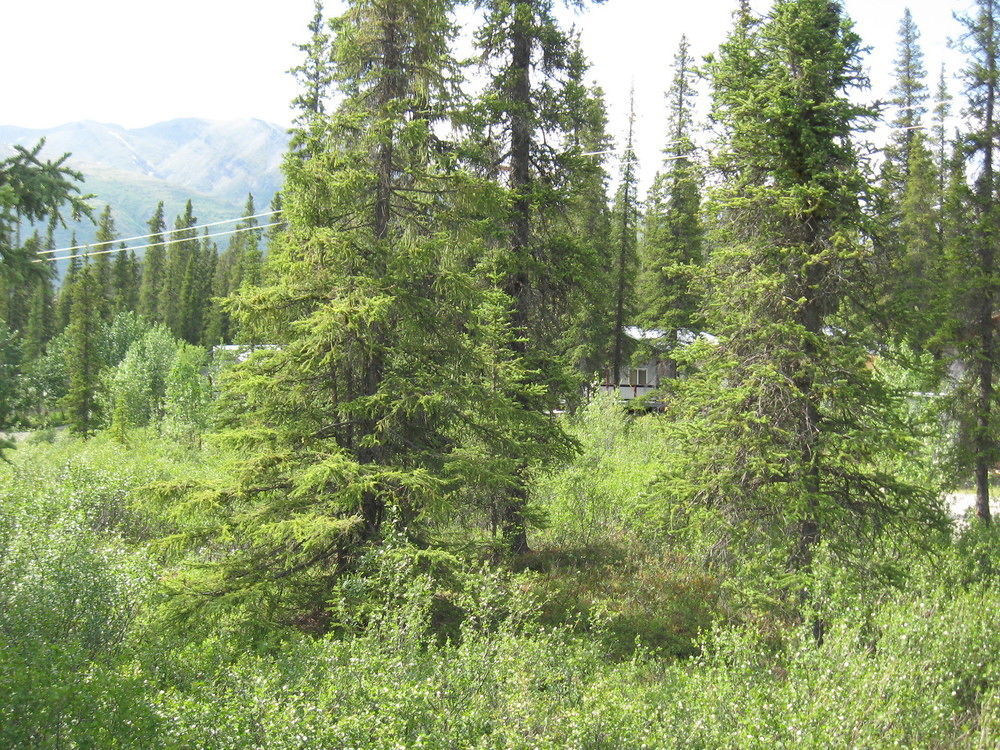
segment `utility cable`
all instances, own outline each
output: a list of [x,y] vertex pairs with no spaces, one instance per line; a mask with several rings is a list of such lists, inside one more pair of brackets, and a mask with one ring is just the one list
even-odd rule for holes
[[[281,209],[270,211],[247,216],[219,221],[188,227],[184,227],[158,232],[121,239],[114,239],[109,242],[128,242],[156,236],[168,236],[178,232],[195,230],[257,218],[268,216],[281,212]],[[47,254],[72,251],[96,246],[105,246],[108,242],[84,244],[63,248],[38,251],[38,254]],[[165,244],[171,240],[167,239],[162,243],[154,243],[143,247],[148,247],[154,245]]]
[[[157,242],[139,246],[132,246],[120,247],[66,256],[38,258],[30,262],[35,263],[66,260],[89,257],[123,251],[131,251],[144,249],[156,246],[164,246],[177,241],[176,239],[171,241]],[[285,222],[274,222],[258,226],[244,227],[221,232],[200,235],[178,241],[190,242],[234,234],[239,232],[260,230],[281,225]],[[82,248],[94,246],[92,244],[80,246]],[[100,247],[111,243],[99,243]],[[111,242],[120,242],[118,239]]]

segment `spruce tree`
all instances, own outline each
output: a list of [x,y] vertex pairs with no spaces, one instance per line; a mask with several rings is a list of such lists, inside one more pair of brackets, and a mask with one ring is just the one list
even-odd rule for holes
[[17,274],[0,274],[0,320],[4,321],[10,329],[16,333],[23,333],[27,322],[32,294],[36,283],[42,280],[50,269],[45,265],[38,263],[41,257],[38,253],[42,248],[40,235],[36,231],[17,248],[18,263],[22,265],[23,271]]
[[284,230],[287,225],[282,220],[283,199],[281,191],[277,191],[272,198],[269,208],[272,213],[269,223],[274,225],[266,230],[266,243],[269,247]]
[[147,224],[151,236],[147,244],[151,245],[144,251],[141,286],[139,292],[138,313],[151,321],[163,322],[159,304],[165,267],[165,251],[163,243],[163,233],[166,228],[164,216],[164,205],[161,200]]
[[[572,146],[561,150],[572,113],[587,105],[579,89],[564,85],[573,60],[573,41],[558,24],[552,0],[477,0],[476,6],[484,11],[484,20],[475,37],[489,79],[479,103],[478,130],[482,137],[480,157],[487,173],[499,178],[509,193],[509,208],[500,218],[498,229],[507,235],[501,258],[501,288],[513,300],[512,323],[519,336],[511,344],[510,357],[537,373],[537,383],[545,389],[545,398],[522,406],[540,411],[560,407],[580,386],[573,374],[572,345],[565,336],[578,312],[574,307],[586,300],[587,276],[599,272],[588,263],[588,246],[570,233],[564,218],[570,197],[571,171],[579,151]],[[510,550],[517,555],[527,550],[526,518],[527,491],[523,482],[513,488],[501,510],[503,535]],[[585,3],[575,0],[567,4],[580,7]]]
[[211,275],[206,277],[211,279],[209,293],[210,297],[205,322],[204,343],[211,345],[222,343],[232,343],[235,337],[231,316],[225,311],[225,298],[231,294],[239,291],[244,285],[253,286],[261,282],[263,257],[260,247],[262,230],[254,229],[259,223],[256,218],[250,218],[257,214],[252,193],[245,203],[242,220],[236,226],[237,232],[231,236],[226,250],[218,258]]
[[[22,352],[25,362],[31,362],[39,358],[44,352],[47,343],[54,334],[55,322],[55,314],[52,285],[50,277],[46,277],[35,280],[31,293],[26,323],[23,335]],[[46,268],[54,270],[51,265],[46,264]]]
[[230,280],[230,288],[237,290],[245,285],[252,286],[259,284],[261,280],[261,269],[263,257],[261,246],[261,240],[262,230],[255,229],[259,224],[258,219],[253,218],[256,213],[253,195],[249,193],[243,212],[244,219],[237,225],[241,230],[238,235],[241,239],[234,271],[237,275]]
[[851,90],[866,83],[860,67],[860,41],[838,3],[827,0],[778,0],[762,23],[740,23],[709,68],[713,84],[713,117],[722,130],[721,154],[715,160],[723,181],[712,193],[711,215],[719,217],[705,279],[707,327],[718,336],[717,346],[703,346],[699,372],[688,388],[692,463],[689,479],[694,493],[728,523],[731,542],[765,542],[754,554],[777,550],[780,563],[802,573],[810,570],[817,543],[824,539],[832,550],[862,563],[859,542],[885,531],[894,520],[904,526],[932,521],[933,498],[884,471],[885,459],[903,453],[906,437],[893,397],[867,366],[869,349],[843,322],[863,315],[852,303],[865,297],[873,220],[863,211],[870,190],[851,139],[855,129],[875,114],[851,100]]
[[218,247],[208,236],[209,232],[206,228],[202,239],[200,255],[201,265],[201,276],[199,288],[199,324],[197,332],[199,343],[205,339],[205,329],[207,325],[212,307],[212,285],[219,261]]
[[48,220],[64,224],[64,211],[68,210],[73,219],[92,216],[86,199],[93,197],[80,195],[78,183],[83,181],[82,174],[66,166],[67,154],[54,161],[43,161],[40,156],[45,144],[44,139],[33,147],[13,146],[14,154],[0,161],[0,235],[0,277],[18,278],[32,271],[18,252],[20,245],[18,237],[22,222],[30,223]]
[[230,245],[216,260],[211,278],[210,294],[202,339],[202,343],[208,347],[231,343],[230,332],[230,317],[225,308],[225,300],[230,294],[229,280],[232,272],[231,255],[232,239]]
[[107,304],[102,305],[103,313],[109,316],[114,312],[114,284],[111,258],[113,240],[117,237],[115,224],[110,205],[106,205],[98,220],[95,242],[87,251],[94,253],[93,264],[101,295]]
[[952,98],[947,84],[946,67],[942,63],[936,94],[936,99],[934,109],[934,145],[935,159],[938,175],[938,203],[939,209],[943,209],[949,167],[948,162],[948,140],[947,121],[951,111],[951,104]]
[[941,213],[941,230],[944,274],[942,280],[943,293],[941,327],[933,344],[943,355],[945,391],[949,393],[949,415],[956,426],[951,457],[955,470],[974,473],[977,452],[977,408],[979,371],[975,363],[977,344],[974,325],[977,297],[980,291],[978,274],[969,272],[980,262],[976,250],[976,237],[969,229],[975,225],[975,197],[967,175],[965,139],[956,134],[946,165],[947,177]]
[[630,109],[628,133],[621,161],[621,175],[614,208],[614,224],[615,244],[612,256],[613,272],[614,307],[612,345],[608,360],[611,382],[617,385],[621,382],[623,367],[627,356],[625,326],[634,310],[634,288],[637,264],[636,246],[639,215],[638,186],[638,162],[634,148],[635,104],[633,91],[630,100]]
[[189,343],[196,343],[200,341],[203,301],[203,267],[202,248],[200,243],[190,245],[190,250],[184,258],[184,267],[181,284],[178,289],[178,306],[176,312],[176,322],[175,335]]
[[587,86],[585,78],[590,66],[577,38],[570,56],[567,85],[568,93],[567,100],[581,102],[582,106],[571,108],[568,114],[568,142],[573,151],[563,156],[572,166],[566,170],[568,201],[566,213],[570,223],[570,232],[577,240],[586,263],[581,265],[580,282],[580,302],[570,320],[566,336],[572,348],[570,355],[589,385],[607,366],[607,354],[611,347],[611,328],[614,316],[614,298],[607,291],[613,287],[613,269],[608,260],[608,250],[612,245],[612,232],[608,196],[609,175],[604,165],[606,156],[612,150],[612,140],[607,131],[608,119],[603,90],[596,86]]
[[976,374],[977,401],[975,406],[974,457],[973,461],[977,488],[977,516],[985,523],[991,522],[989,472],[999,456],[994,415],[994,376],[997,360],[994,320],[997,296],[996,248],[998,239],[997,224],[1000,219],[995,163],[998,135],[997,95],[1000,84],[1000,4],[995,0],[975,0],[973,15],[961,17],[965,32],[962,42],[969,59],[964,74],[972,130],[968,135],[969,155],[981,163],[981,168],[973,194],[974,220],[971,229],[974,240],[974,266],[968,270],[973,279],[970,306],[965,317],[969,322],[967,356]]
[[68,390],[60,405],[65,410],[70,430],[77,434],[88,435],[95,430],[99,422],[99,405],[97,395],[101,363],[99,340],[104,304],[101,282],[98,269],[89,263],[80,273],[72,288],[72,297],[70,321],[67,331],[68,342],[67,361]]
[[188,200],[183,214],[176,217],[174,230],[171,234],[167,248],[162,282],[158,295],[157,307],[160,319],[176,337],[181,338],[184,334],[184,301],[182,295],[182,290],[191,258],[197,255],[199,243],[196,230],[189,229],[197,224],[197,218],[194,216],[192,202]]
[[200,507],[196,517],[187,516],[193,545],[212,548],[215,564],[191,569],[178,586],[179,603],[197,606],[216,601],[250,601],[260,616],[325,611],[336,576],[352,566],[363,548],[380,543],[386,523],[401,535],[419,536],[421,518],[448,508],[463,487],[500,489],[511,481],[511,456],[551,453],[550,421],[517,406],[525,373],[495,355],[509,340],[503,314],[506,301],[469,272],[466,259],[483,253],[475,238],[482,225],[464,212],[491,198],[493,191],[454,166],[452,145],[438,131],[453,106],[456,67],[447,50],[454,33],[451,0],[356,0],[336,20],[335,79],[342,97],[330,117],[312,116],[299,132],[300,148],[286,156],[284,193],[288,226],[270,250],[265,285],[244,287],[228,306],[250,338],[268,344],[235,368],[223,388],[221,413],[241,460],[228,478],[191,492],[190,486],[165,488],[165,494],[182,493]]
[[128,250],[123,242],[118,252],[116,253],[111,273],[112,285],[112,306],[115,312],[128,311],[134,311],[134,306],[131,305],[131,297],[133,293],[133,282],[132,269]]
[[916,130],[909,146],[909,161],[899,208],[900,222],[898,227],[899,253],[892,275],[896,301],[899,306],[899,317],[903,320],[910,342],[918,351],[924,349],[940,327],[942,277],[944,260],[940,234],[939,183],[938,171],[926,137],[922,132]]
[[[82,261],[79,257],[75,257],[70,260],[59,291],[56,309],[56,323],[58,331],[62,331],[69,325],[72,302],[72,290],[82,268]],[[75,247],[77,243],[76,234],[72,233],[70,243],[70,247]]]
[[657,344],[670,348],[676,343],[678,330],[699,328],[699,302],[695,293],[693,280],[702,261],[703,231],[701,221],[701,169],[694,157],[693,120],[698,75],[687,38],[682,36],[674,61],[674,77],[668,93],[668,124],[664,168],[656,177],[647,200],[642,246],[640,251],[641,267],[639,283],[640,320],[646,327],[666,332],[666,340]]
[[128,261],[128,290],[125,298],[127,310],[139,313],[139,297],[142,281],[142,264],[134,250],[129,250]]
[[290,70],[300,84],[300,92],[293,101],[293,107],[297,112],[295,123],[296,127],[292,133],[291,149],[296,150],[302,145],[301,139],[313,120],[322,117],[326,111],[328,95],[333,82],[332,59],[332,43],[321,0],[314,0],[314,14],[308,26],[309,40],[297,47],[303,55],[302,62]]
[[927,110],[928,93],[923,53],[919,43],[920,35],[909,8],[906,8],[899,24],[897,54],[895,65],[896,79],[890,102],[897,112],[891,124],[894,128],[890,146],[886,150],[888,186],[896,199],[902,195],[911,160],[911,148]]

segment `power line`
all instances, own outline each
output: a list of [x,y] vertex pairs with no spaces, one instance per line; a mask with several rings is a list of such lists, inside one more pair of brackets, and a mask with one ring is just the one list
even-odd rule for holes
[[[170,235],[177,232],[195,230],[257,218],[268,216],[281,212],[281,209],[270,211],[247,216],[219,221],[188,227],[177,228],[159,233],[153,233],[121,239],[115,239],[108,242],[128,242],[156,236]],[[47,254],[72,251],[96,246],[103,246],[110,243],[100,242],[102,243],[92,243],[57,249],[38,251],[38,254]],[[166,244],[169,240],[162,242],[153,243],[144,247],[162,244]]]
[[[139,250],[167,244],[166,242],[154,242],[146,245],[114,248],[66,256],[38,258],[31,262],[35,263],[57,261],[88,257],[118,252],[123,250],[128,251]],[[252,227],[243,227],[226,231],[196,236],[184,241],[193,241],[234,234],[239,232],[260,230],[284,224],[280,221]],[[92,245],[79,246],[82,247],[91,247]],[[100,243],[101,246],[109,243]]]

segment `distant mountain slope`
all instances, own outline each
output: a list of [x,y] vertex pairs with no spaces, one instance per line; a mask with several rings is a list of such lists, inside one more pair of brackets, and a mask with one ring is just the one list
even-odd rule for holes
[[[242,213],[243,201],[228,201],[201,194],[158,179],[91,165],[87,170],[82,191],[99,197],[93,201],[96,208],[95,215],[106,204],[111,205],[119,236],[124,237],[147,234],[147,220],[160,200],[164,202],[168,228],[173,226],[173,218],[182,213],[187,200],[191,199],[199,223],[207,223],[235,217]],[[261,211],[268,210],[265,204]]]
[[132,132],[142,139],[144,156],[154,161],[156,175],[174,184],[185,186],[204,194],[241,203],[248,192],[267,200],[278,190],[281,180],[281,161],[288,144],[288,136],[284,130],[259,120],[247,120],[211,123],[199,120],[175,120]]
[[14,144],[33,145],[42,137],[46,138],[45,153],[51,157],[71,152],[73,164],[84,170],[93,165],[159,179],[176,186],[229,202],[241,202],[248,192],[269,200],[280,184],[281,158],[288,145],[288,134],[278,126],[258,120],[213,121],[197,119],[178,119],[130,130],[115,125],[88,121],[71,123],[48,129],[29,129],[0,125],[0,147]]
[[[90,121],[70,123],[42,130],[0,125],[0,154],[9,153],[12,145],[32,146],[45,137],[44,155],[55,158],[69,151],[71,164],[87,177],[83,191],[96,194],[95,206],[111,205],[120,237],[146,233],[145,223],[159,201],[164,200],[169,226],[189,197],[201,223],[238,216],[248,193],[253,193],[259,210],[264,211],[281,183],[280,164],[289,140],[283,128],[260,120],[212,121],[188,118],[169,121],[137,129]],[[58,242],[67,243],[70,231],[75,229],[80,243],[93,240],[94,228],[87,223],[59,232]]]

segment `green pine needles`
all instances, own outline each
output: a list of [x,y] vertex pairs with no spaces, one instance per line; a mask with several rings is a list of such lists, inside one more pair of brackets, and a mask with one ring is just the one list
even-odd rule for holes
[[897,395],[874,373],[875,359],[857,330],[875,222],[867,210],[869,187],[850,137],[874,113],[853,102],[848,92],[865,84],[859,63],[860,41],[837,3],[826,0],[778,0],[763,21],[740,15],[734,33],[708,68],[713,84],[713,116],[724,132],[717,165],[726,179],[712,194],[709,214],[719,218],[703,283],[708,328],[719,337],[718,345],[700,348],[700,374],[687,385],[693,495],[725,519],[732,550],[747,542],[762,543],[796,571],[809,570],[816,545],[823,539],[834,549],[856,551],[862,540],[873,540],[890,524],[932,523],[934,498],[885,469],[895,456],[906,452],[912,432],[898,419]]
[[334,22],[332,79],[343,99],[331,115],[305,112],[296,150],[288,156],[283,202],[286,227],[271,249],[261,286],[243,289],[226,308],[249,339],[264,344],[226,378],[221,399],[226,441],[242,456],[223,478],[199,485],[162,487],[161,495],[180,500],[171,510],[184,532],[168,543],[211,550],[212,563],[191,565],[173,581],[179,607],[251,601],[263,616],[323,610],[335,578],[351,567],[360,549],[381,539],[388,525],[420,542],[434,517],[460,503],[504,496],[517,482],[517,472],[554,454],[568,441],[549,417],[524,405],[538,402],[542,395],[514,350],[508,298],[495,284],[496,272],[482,239],[483,228],[502,205],[497,188],[460,168],[454,143],[439,135],[455,104],[456,67],[448,50],[453,33],[450,0],[356,2]]

